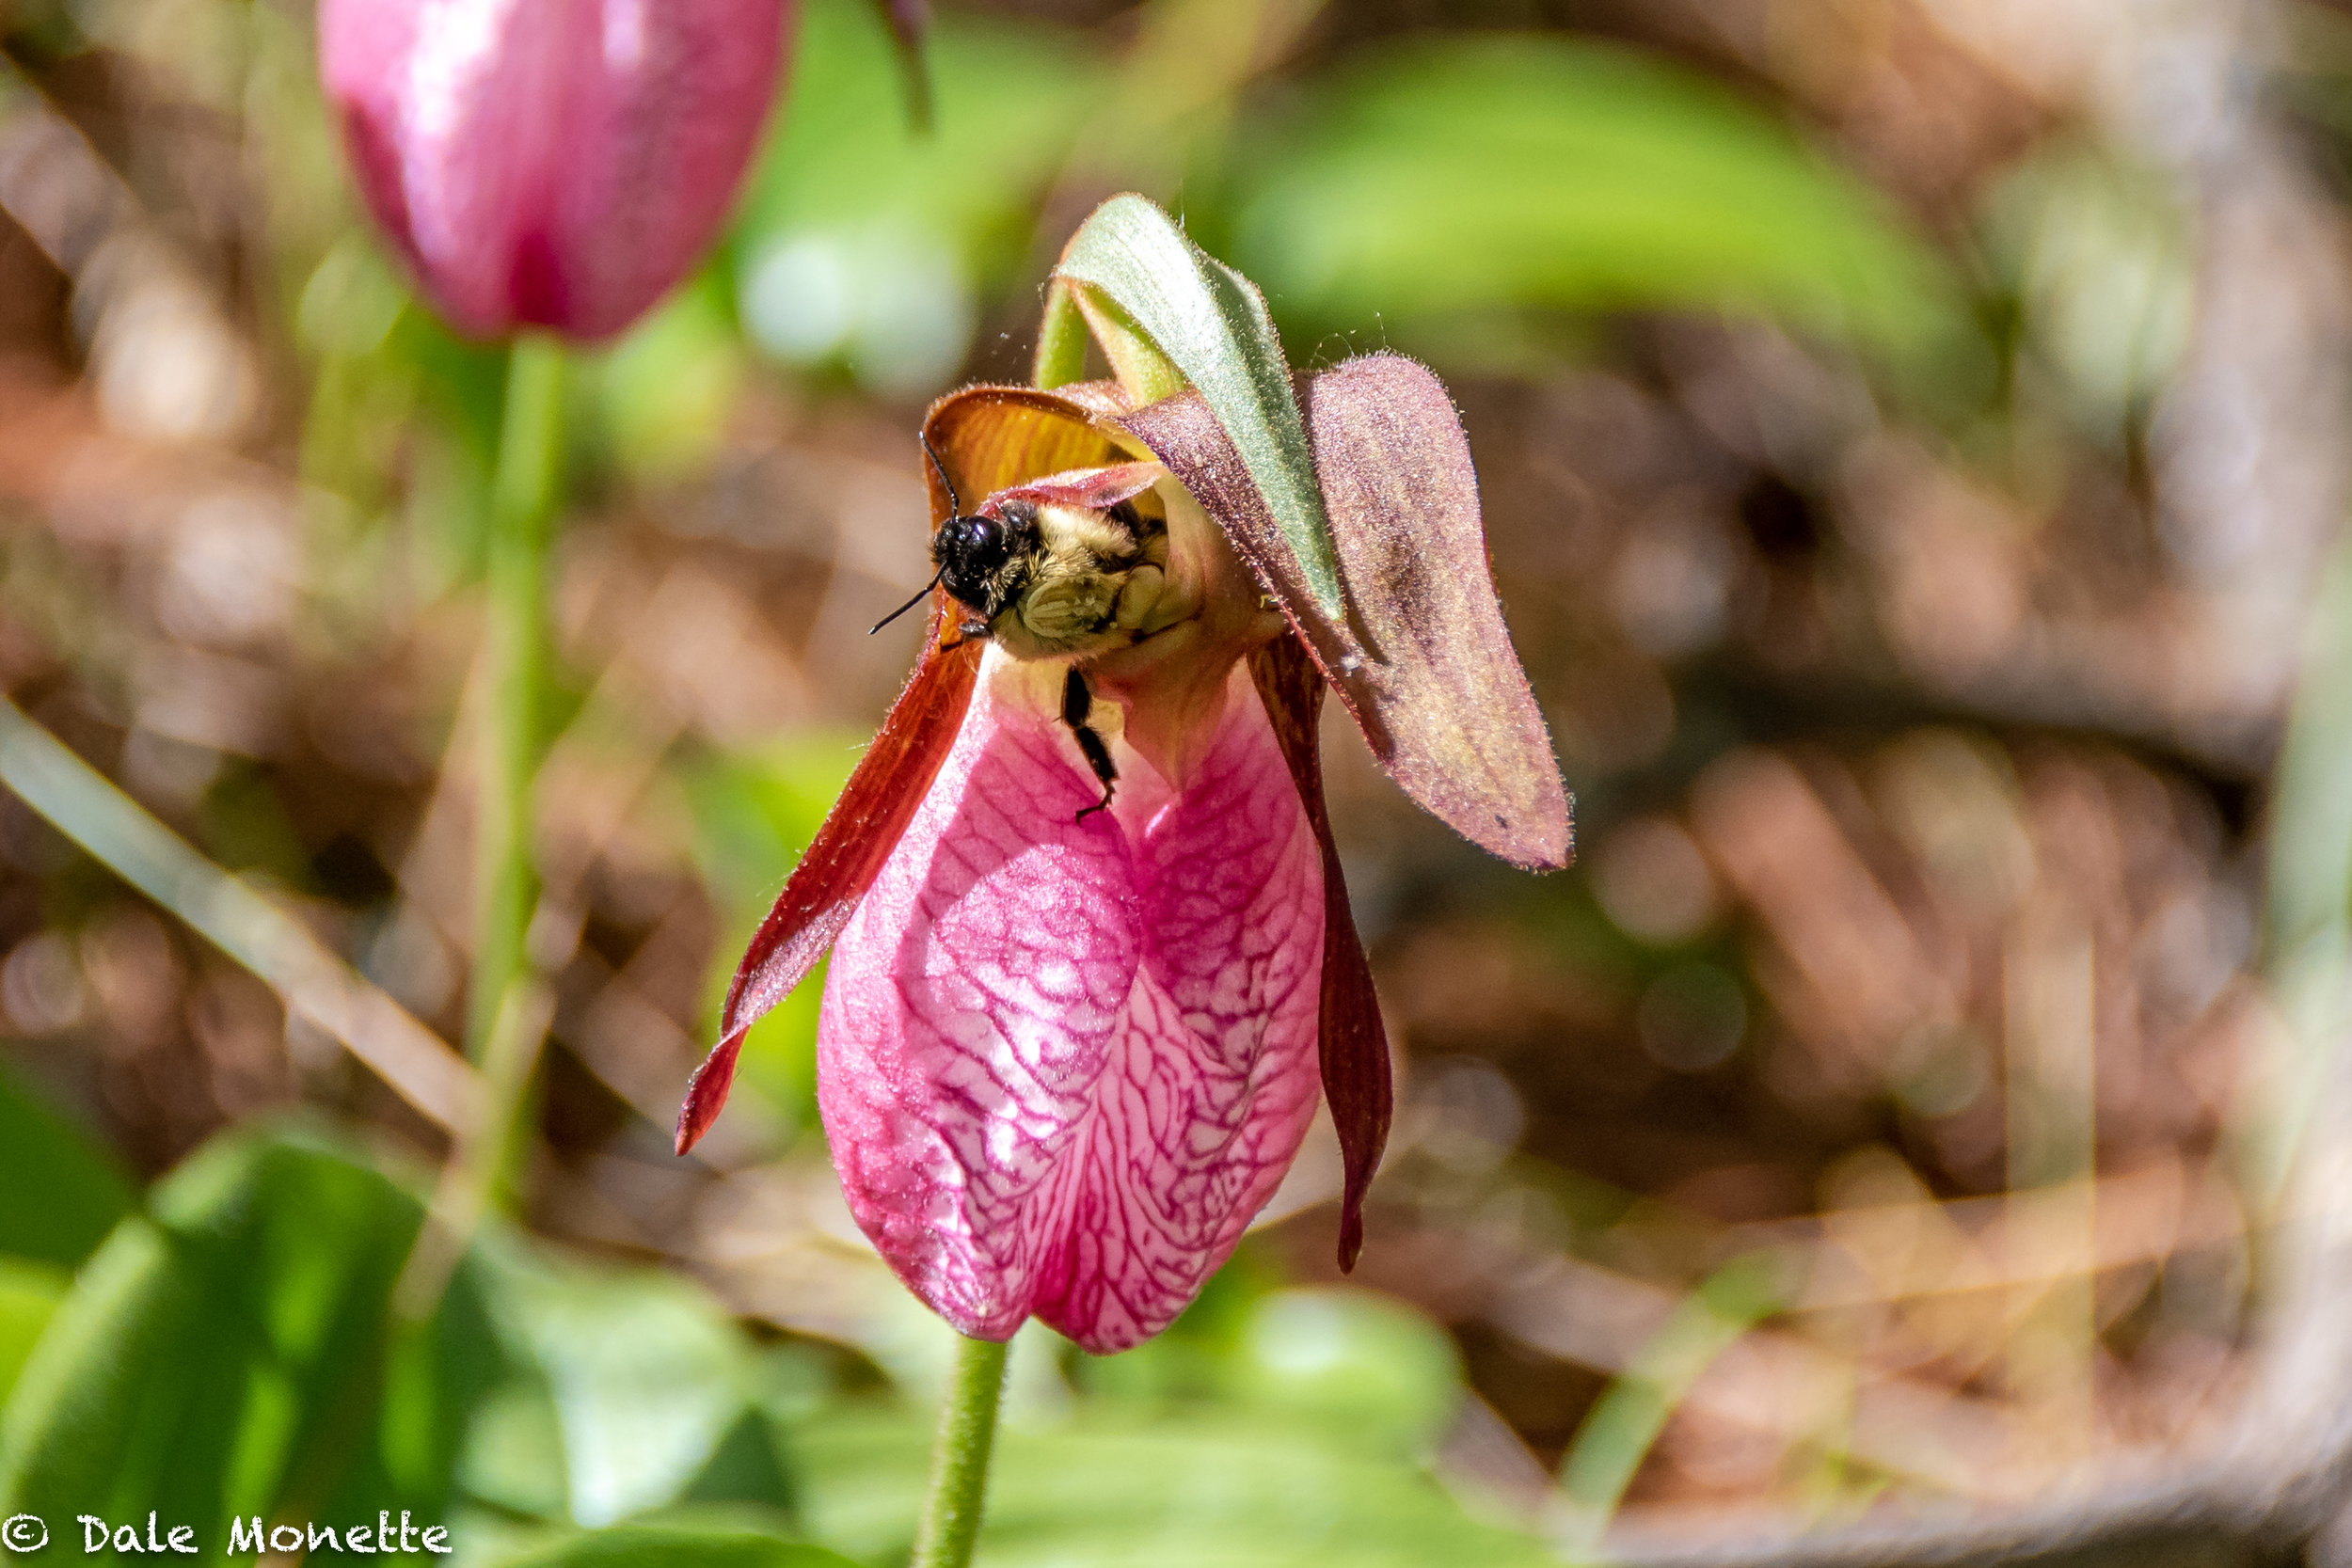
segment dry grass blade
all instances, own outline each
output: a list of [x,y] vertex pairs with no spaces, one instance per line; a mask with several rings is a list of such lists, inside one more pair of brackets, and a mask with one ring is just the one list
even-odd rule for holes
[[292,917],[199,853],[16,707],[0,699],[0,779],[68,837],[267,983],[290,1011],[337,1039],[428,1119],[449,1132],[469,1125],[480,1088],[476,1073],[447,1044],[330,951]]

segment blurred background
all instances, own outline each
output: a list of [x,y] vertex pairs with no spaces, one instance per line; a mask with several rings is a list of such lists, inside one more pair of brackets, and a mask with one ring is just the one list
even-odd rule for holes
[[[2329,5],[1982,0],[1016,0],[943,9],[930,42],[936,133],[912,133],[882,23],[854,0],[805,0],[788,88],[724,244],[698,276],[573,379],[556,604],[562,695],[542,789],[533,959],[554,981],[548,1040],[512,1194],[421,1335],[371,1339],[449,1132],[367,1066],[431,1056],[379,992],[449,1040],[466,1020],[482,539],[503,364],[414,304],[345,187],[301,0],[0,0],[0,682],[21,709],[264,903],[169,859],[160,904],[73,844],[126,818],[8,726],[0,793],[0,1395],[34,1352],[139,1417],[56,1458],[17,1400],[0,1428],[15,1495],[138,1516],[173,1485],[203,1517],[415,1497],[477,1563],[628,1517],[745,1519],[882,1564],[904,1554],[949,1334],[891,1282],[839,1203],[812,1106],[813,985],[755,1031],[728,1117],[688,1161],[668,1132],[736,958],[911,665],[920,626],[865,631],[929,573],[914,431],[927,400],[968,379],[1025,380],[1045,267],[1095,200],[1141,189],[1264,289],[1295,363],[1391,347],[1445,375],[1471,436],[1499,588],[1579,807],[1581,865],[1542,879],[1494,863],[1409,806],[1343,723],[1326,736],[1337,830],[1399,1058],[1399,1117],[1353,1279],[1335,1272],[1337,1149],[1323,1125],[1263,1225],[1168,1337],[1109,1361],[1024,1333],[984,1562],[1541,1562],[1990,1510],[2201,1450],[2242,1406],[2352,870],[2352,765],[2327,655],[2352,626],[2332,553],[2345,498],[2352,12]],[[190,929],[276,909],[308,933],[268,983]]]

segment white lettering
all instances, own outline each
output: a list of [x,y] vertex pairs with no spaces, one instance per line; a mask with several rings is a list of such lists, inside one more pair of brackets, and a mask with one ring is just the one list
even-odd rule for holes
[[302,1549],[304,1543],[303,1532],[297,1528],[286,1526],[273,1528],[270,1536],[270,1544],[273,1550],[281,1553],[293,1553]]
[[116,1552],[132,1551],[142,1551],[146,1549],[140,1542],[135,1525],[126,1525],[116,1529],[113,1536],[112,1544]]
[[444,1527],[429,1527],[423,1531],[422,1544],[428,1552],[446,1555],[454,1549],[447,1544],[447,1532]]
[[342,1549],[335,1529],[329,1527],[321,1527],[311,1524],[307,1527],[308,1534],[307,1550],[315,1553],[324,1544],[338,1551]]
[[77,1522],[85,1528],[85,1553],[89,1554],[104,1549],[109,1538],[109,1528],[103,1519],[91,1515],[78,1515]]
[[372,1543],[373,1529],[368,1526],[348,1528],[345,1534],[347,1551],[363,1554],[372,1554],[377,1549]]
[[199,1548],[193,1544],[194,1527],[183,1526],[174,1528],[167,1532],[167,1541],[170,1551],[195,1555]]
[[251,1518],[252,1528],[249,1536],[245,1532],[243,1520],[232,1517],[231,1528],[228,1550],[230,1554],[245,1552],[257,1554],[265,1549],[264,1530],[262,1518],[258,1515]]

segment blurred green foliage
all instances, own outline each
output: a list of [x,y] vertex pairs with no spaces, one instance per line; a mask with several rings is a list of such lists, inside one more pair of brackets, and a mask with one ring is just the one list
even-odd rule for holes
[[1304,103],[1268,126],[1231,182],[1232,261],[1264,288],[1284,318],[1311,328],[1361,332],[1382,325],[1442,352],[1479,313],[1683,307],[1752,311],[1909,356],[1953,330],[1958,300],[1938,261],[1864,183],[1818,156],[1758,109],[1668,63],[1604,44],[1522,36],[1430,40],[1370,57],[1308,87]]
[[109,1519],[143,1518],[150,1510],[222,1544],[231,1518],[282,1511],[359,1521],[387,1507],[437,1517],[447,1501],[454,1450],[489,1349],[477,1296],[464,1275],[429,1322],[401,1326],[389,1316],[391,1289],[422,1214],[417,1201],[357,1153],[308,1127],[231,1132],[202,1149],[151,1193],[142,1212],[120,1222],[82,1272],[27,1361],[0,1418],[0,1505],[62,1522],[86,1512]]
[[2026,327],[2026,359],[2035,375],[2051,383],[2043,395],[2092,438],[2118,445],[2145,415],[2188,346],[2195,288],[2191,226],[2166,178],[2092,143],[2063,141],[2041,149],[2007,174],[1987,201],[1984,226],[1987,249],[2002,285],[2014,293]]
[[980,297],[1002,289],[1027,257],[1036,205],[1070,155],[1074,137],[1109,80],[1090,47],[1072,31],[947,13],[927,43],[936,122],[928,135],[906,125],[888,45],[869,8],[846,0],[818,0],[805,8],[791,89],[766,156],[755,172],[731,243],[742,324],[751,341],[787,365],[848,368],[870,390],[900,396],[936,391],[955,372],[971,341]]
[[0,1073],[0,1192],[41,1195],[41,1201],[0,1203],[0,1254],[71,1267],[82,1262],[134,1204],[131,1183],[113,1158],[81,1132]]
[[[790,1568],[840,1560],[783,1543],[801,1537],[873,1562],[908,1546],[931,1420],[920,1405],[840,1383],[797,1348],[755,1345],[715,1301],[674,1274],[569,1263],[501,1225],[484,1233],[432,1315],[412,1323],[393,1308],[393,1288],[424,1213],[409,1178],[314,1125],[292,1123],[230,1132],[197,1152],[119,1223],[72,1284],[43,1265],[0,1258],[0,1386],[32,1334],[41,1336],[0,1414],[0,1508],[62,1521],[88,1512],[119,1524],[155,1511],[215,1550],[234,1519],[365,1525],[383,1509],[453,1526],[467,1560],[589,1565],[719,1561]],[[1003,1439],[982,1560],[998,1565],[1061,1561],[1513,1564],[1544,1560],[1532,1541],[1470,1520],[1419,1467],[1462,1396],[1459,1369],[1444,1334],[1406,1307],[1360,1291],[1263,1289],[1273,1276],[1245,1259],[1175,1333],[1124,1360],[1088,1364],[1089,1395],[1016,1425]]]
[[[741,1333],[699,1290],[668,1274],[590,1270],[550,1263],[510,1237],[493,1231],[479,1253],[492,1279],[488,1299],[511,1364],[504,1421],[468,1450],[468,1479],[497,1484],[510,1509],[542,1512],[595,1528],[684,1497],[788,1507],[791,1494],[775,1444],[754,1402],[761,1389],[755,1355]],[[547,1418],[534,1429],[552,1443],[512,1442],[523,1427],[516,1416],[536,1404]],[[724,1452],[724,1473],[704,1486],[697,1480]],[[527,1474],[532,1458],[556,1460],[556,1473]]]
[[848,1560],[820,1547],[785,1543],[767,1535],[738,1529],[664,1526],[630,1526],[570,1538],[513,1559],[516,1568],[664,1568],[670,1564],[691,1562],[699,1568],[855,1568]]
[[71,1274],[60,1268],[25,1259],[0,1257],[0,1401],[5,1401],[58,1305],[72,1285]]
[[[801,732],[762,748],[705,757],[684,776],[695,819],[697,850],[704,875],[723,902],[732,954],[750,940],[803,849],[811,843],[855,766],[867,736],[822,730]],[[823,965],[748,1032],[739,1060],[739,1086],[751,1088],[779,1116],[784,1133],[815,1126],[815,1039],[825,974]],[[711,974],[707,1033],[713,1036],[730,973],[723,965]]]
[[[1009,1429],[998,1440],[979,1560],[993,1568],[1080,1562],[1163,1565],[1394,1565],[1443,1563],[1514,1568],[1556,1560],[1533,1539],[1471,1520],[1432,1481],[1389,1456],[1333,1441],[1330,1429],[1271,1416],[1260,1409],[1143,1416],[1087,1410],[1050,1429]],[[862,1560],[882,1562],[903,1559],[925,1471],[929,1424],[898,1415],[848,1410],[811,1428],[804,1444],[812,1523],[818,1535]]]
[[1422,1314],[1385,1296],[1351,1288],[1287,1288],[1281,1271],[1245,1243],[1169,1331],[1115,1358],[1073,1358],[1075,1380],[1093,1398],[1134,1414],[1258,1408],[1269,1417],[1367,1453],[1408,1460],[1426,1457],[1458,1411],[1463,1398],[1463,1368],[1450,1337]]
[[1596,1545],[1642,1463],[1693,1385],[1714,1361],[1759,1323],[1781,1309],[1788,1293],[1777,1260],[1767,1254],[1742,1255],[1716,1270],[1683,1300],[1590,1411],[1561,1464],[1560,1476],[1572,1541],[1588,1550]]

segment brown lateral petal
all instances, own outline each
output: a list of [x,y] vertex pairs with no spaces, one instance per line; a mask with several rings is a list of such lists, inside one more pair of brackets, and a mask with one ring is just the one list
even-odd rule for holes
[[[976,641],[942,641],[955,619],[943,591],[935,595],[929,639],[917,668],[750,944],[730,986],[722,1016],[723,1038],[691,1078],[680,1114],[675,1147],[682,1155],[708,1130],[728,1097],[744,1033],[805,978],[840,933],[925,797],[961,726],[975,683],[982,645]],[[931,407],[924,430],[966,504],[1035,476],[1117,463],[1122,455],[1076,404],[1025,388],[981,387],[948,395]],[[947,492],[926,465],[933,531],[950,515]]]
[[1326,686],[1321,673],[1298,641],[1283,636],[1250,654],[1250,670],[1322,851],[1326,909],[1319,1045],[1322,1084],[1343,1150],[1343,1190],[1338,1260],[1343,1271],[1351,1271],[1363,1245],[1363,1200],[1384,1148],[1392,1111],[1391,1067],[1385,1033],[1365,953],[1356,928],[1329,825],[1321,781],[1317,725]]
[[708,1131],[728,1098],[744,1033],[803,981],[840,934],[917,808],[959,732],[975,684],[981,645],[970,640],[944,645],[940,635],[951,619],[935,604],[929,641],[916,670],[749,945],[730,986],[722,1015],[723,1039],[690,1080],[675,1135],[675,1151],[683,1155]]
[[1466,438],[1443,385],[1424,367],[1398,356],[1378,355],[1352,359],[1306,382],[1301,392],[1350,614],[1346,625],[1322,615],[1232,444],[1198,395],[1188,394],[1117,416],[1114,422],[1144,443],[1225,527],[1236,548],[1284,610],[1387,771],[1419,803],[1481,847],[1518,865],[1548,870],[1566,864],[1572,853],[1571,814],[1546,729],[1504,626],[1487,560],[1474,472]]

